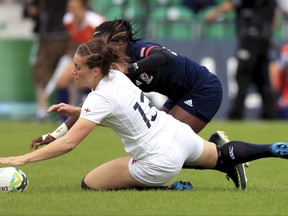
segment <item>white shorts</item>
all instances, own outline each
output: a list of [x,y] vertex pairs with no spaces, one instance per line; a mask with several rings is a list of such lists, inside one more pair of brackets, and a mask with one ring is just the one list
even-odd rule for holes
[[182,168],[184,162],[191,162],[197,159],[201,154],[203,150],[204,146],[203,139],[196,134],[189,126],[179,128],[174,138],[169,145],[171,146],[162,154],[155,155],[146,157],[143,159],[135,161],[132,157],[129,162],[129,171],[131,174],[137,181],[146,186],[158,186],[163,185],[173,178],[178,175]]

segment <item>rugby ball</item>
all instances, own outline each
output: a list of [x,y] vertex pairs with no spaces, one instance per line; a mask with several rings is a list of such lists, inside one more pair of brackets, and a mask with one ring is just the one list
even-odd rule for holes
[[27,189],[27,187],[29,183],[29,181],[25,173],[19,169],[14,167],[3,167],[1,168],[0,169],[0,192],[22,192]]

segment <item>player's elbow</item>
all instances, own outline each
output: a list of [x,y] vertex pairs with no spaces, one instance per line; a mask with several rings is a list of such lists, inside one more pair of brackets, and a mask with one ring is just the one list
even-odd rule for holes
[[164,55],[165,60],[165,64],[168,65],[173,63],[175,59],[176,56],[169,50],[165,49],[161,50],[163,57]]
[[73,150],[78,144],[78,142],[73,140],[69,138],[63,138],[62,145],[65,152],[67,153]]
[[66,144],[66,148],[68,152],[72,151],[77,145],[79,143],[74,142],[70,140],[69,140],[64,144]]

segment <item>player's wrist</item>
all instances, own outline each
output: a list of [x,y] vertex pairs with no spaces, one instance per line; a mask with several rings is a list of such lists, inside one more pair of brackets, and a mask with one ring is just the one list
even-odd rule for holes
[[45,137],[45,138],[49,135],[55,138],[56,139],[58,139],[63,136],[68,132],[68,128],[66,124],[64,123],[62,123],[58,128],[51,133],[43,135],[42,138],[44,141],[43,137]]
[[46,139],[46,138],[49,134],[50,133],[42,135],[42,141]]

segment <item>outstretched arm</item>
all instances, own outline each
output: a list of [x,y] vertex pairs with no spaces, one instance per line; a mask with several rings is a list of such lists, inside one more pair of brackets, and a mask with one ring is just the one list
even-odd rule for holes
[[75,148],[90,132],[96,125],[95,123],[85,119],[79,119],[67,134],[42,148],[35,151],[23,155],[10,157],[4,157],[0,158],[0,164],[23,165],[27,163],[39,161],[54,158],[62,155],[69,152]]

